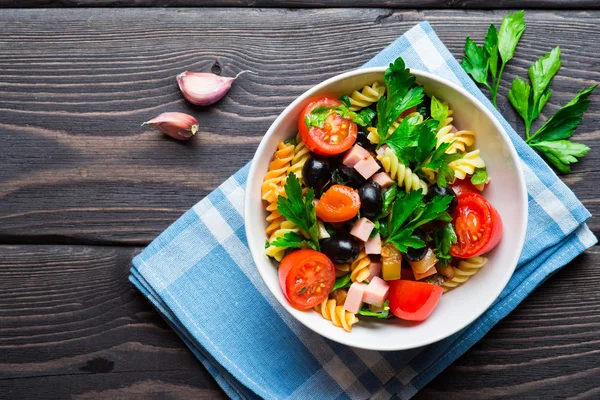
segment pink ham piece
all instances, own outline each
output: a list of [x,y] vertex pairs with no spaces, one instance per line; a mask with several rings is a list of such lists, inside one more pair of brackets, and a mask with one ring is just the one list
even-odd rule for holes
[[375,151],[378,156],[383,156],[387,148],[389,148],[389,146],[388,145],[384,145]]
[[364,242],[368,240],[371,233],[374,228],[374,223],[367,219],[363,217],[358,220],[354,225],[350,232],[351,235],[355,237]]
[[381,254],[381,238],[379,233],[378,232],[375,236],[367,240],[365,244],[365,252],[368,254]]
[[359,145],[354,145],[352,149],[347,153],[343,160],[343,164],[349,167],[355,167],[355,165],[361,161],[366,159],[371,156],[369,152]]
[[435,266],[435,265],[433,266],[423,273],[418,273],[413,270],[413,275],[414,273],[415,280],[420,280],[427,277],[432,275],[436,273],[437,272]]
[[363,299],[364,303],[370,304],[376,306],[381,307],[388,296],[389,288],[389,284],[382,279],[378,277],[374,277],[367,286],[364,293]]
[[369,269],[370,273],[368,279],[370,283],[374,277],[381,277],[381,272],[382,266],[380,262],[371,261],[369,265]]
[[453,125],[450,131],[451,133],[455,133],[458,132],[458,129]]
[[344,303],[344,309],[352,313],[356,314],[362,307],[364,294],[367,287],[365,283],[354,282],[350,287],[347,293],[346,299]]
[[374,174],[381,168],[375,159],[369,154],[368,158],[361,160],[354,165],[354,169],[362,175],[366,179],[368,179]]
[[379,172],[372,176],[371,180],[378,183],[382,188],[386,188],[390,186],[395,183],[395,182],[387,172]]

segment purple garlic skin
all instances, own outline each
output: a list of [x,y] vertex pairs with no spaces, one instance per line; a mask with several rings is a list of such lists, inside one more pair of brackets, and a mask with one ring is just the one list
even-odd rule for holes
[[199,126],[198,121],[193,117],[187,114],[178,112],[167,112],[161,114],[149,121],[143,123],[142,125],[150,125],[167,135],[179,140],[188,140],[198,132]]
[[229,91],[234,80],[238,78],[244,72],[254,73],[250,71],[243,71],[234,77],[224,77],[211,73],[201,73],[185,71],[177,76],[177,81],[180,89],[186,100],[193,104],[201,106],[205,106],[213,104],[220,100]]

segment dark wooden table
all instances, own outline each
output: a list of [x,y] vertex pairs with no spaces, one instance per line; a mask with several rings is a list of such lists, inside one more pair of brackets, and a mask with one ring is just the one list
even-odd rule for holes
[[[180,215],[248,161],[265,131],[281,110],[302,92],[325,78],[359,66],[411,26],[427,18],[449,48],[460,59],[466,35],[482,40],[489,23],[498,23],[506,11],[362,9],[232,9],[54,8],[0,10],[0,397],[21,399],[150,397],[157,398],[216,398],[225,396],[207,372],[127,279],[131,258]],[[420,399],[557,398],[600,398],[600,295],[598,291],[600,248],[594,248],[553,276],[475,346],[417,395]],[[502,81],[500,109],[520,132],[524,129],[503,96],[515,75],[524,77],[529,64],[557,44],[563,49],[563,67],[553,83],[554,93],[543,117],[547,116],[582,88],[600,82],[600,13],[597,1],[499,0],[497,6],[563,7],[559,10],[526,11],[528,28]],[[564,179],[593,214],[600,212],[600,188],[595,180],[600,166],[600,104],[597,93],[576,137],[593,149]],[[226,98],[212,108],[200,109],[185,103],[173,77],[183,70],[212,71],[230,75],[247,68],[260,73],[240,79]],[[178,143],[139,124],[166,110],[187,112],[198,116],[202,132],[189,143]],[[143,1],[34,0],[14,1],[0,0],[0,6],[152,5]],[[382,0],[378,6],[487,7],[488,1],[407,1],[402,4]],[[270,1],[225,0],[216,2],[179,0],[171,5],[277,5]],[[323,6],[325,2],[295,1],[294,6]],[[600,219],[592,218],[589,226],[599,234]],[[366,0],[349,3],[366,6],[372,3]]]

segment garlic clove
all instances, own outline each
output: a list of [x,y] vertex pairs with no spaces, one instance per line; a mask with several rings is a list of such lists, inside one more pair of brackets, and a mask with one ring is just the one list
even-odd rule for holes
[[185,140],[189,139],[197,133],[199,128],[199,124],[195,118],[187,114],[178,112],[167,112],[161,114],[149,121],[143,123],[142,126],[149,125],[174,138],[180,140]]
[[224,77],[211,73],[201,73],[185,71],[177,76],[177,81],[180,89],[184,97],[191,103],[196,105],[205,106],[213,104],[222,98],[230,89],[233,82],[242,74],[246,72],[256,74],[251,71],[242,71],[234,77]]

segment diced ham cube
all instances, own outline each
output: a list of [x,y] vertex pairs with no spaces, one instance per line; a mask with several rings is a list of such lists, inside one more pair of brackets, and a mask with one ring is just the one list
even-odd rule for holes
[[374,277],[367,286],[364,293],[363,300],[365,303],[380,307],[381,307],[388,296],[389,288],[389,284],[380,278],[378,277]]
[[387,148],[389,148],[389,146],[387,145],[382,145],[378,150],[377,148],[376,153],[379,157],[380,156],[384,155]]
[[375,277],[381,277],[381,273],[382,267],[381,262],[371,261],[369,265],[369,269],[370,273],[368,278],[369,282]]
[[354,169],[362,175],[366,179],[368,179],[380,169],[381,167],[373,157],[369,155],[368,158],[361,160],[354,165]]
[[365,244],[365,252],[368,254],[381,254],[381,238],[379,233],[378,233],[373,237],[368,239]]
[[367,287],[365,283],[354,282],[350,287],[347,293],[346,299],[344,303],[344,309],[352,313],[356,314],[362,307],[364,294]]
[[354,225],[350,232],[351,235],[355,237],[364,242],[368,240],[370,235],[374,228],[374,223],[367,219],[363,217],[358,220]]
[[437,272],[435,266],[433,266],[423,273],[418,273],[413,270],[413,272],[415,280],[420,280],[427,277],[432,275],[436,273]]
[[395,182],[387,172],[379,172],[372,176],[371,178],[373,181],[378,183],[382,188],[386,188],[390,186]]
[[458,132],[458,129],[453,125],[450,131],[451,133],[455,133]]
[[343,164],[349,167],[353,167],[360,161],[370,157],[370,153],[365,149],[356,143],[351,150],[346,154],[343,160]]

